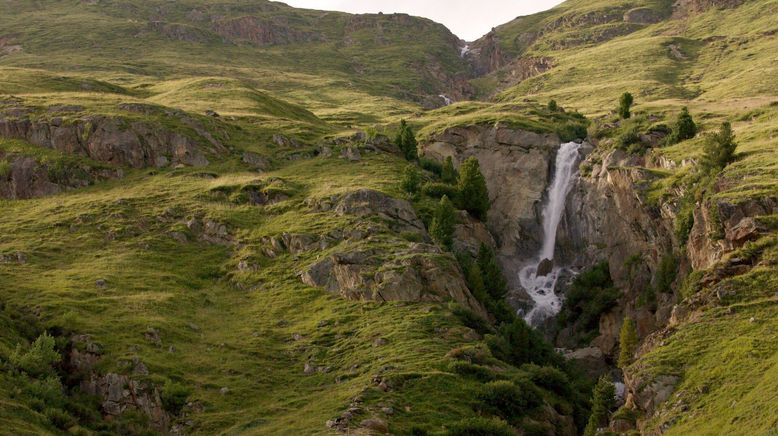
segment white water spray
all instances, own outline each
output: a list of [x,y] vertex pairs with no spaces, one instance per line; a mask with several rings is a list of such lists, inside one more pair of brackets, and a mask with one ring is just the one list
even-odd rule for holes
[[542,247],[534,261],[520,271],[519,276],[522,287],[527,291],[535,304],[533,308],[525,317],[525,321],[531,325],[537,325],[545,319],[557,314],[561,308],[561,298],[555,294],[556,283],[562,268],[555,265],[551,266],[553,261],[558,227],[565,209],[566,199],[571,189],[573,177],[576,173],[576,165],[581,144],[570,142],[561,145],[557,154],[555,165],[555,173],[548,191],[548,198],[543,210],[543,224],[544,234]]
[[460,48],[460,57],[464,58],[470,51],[470,46],[468,45],[466,45]]

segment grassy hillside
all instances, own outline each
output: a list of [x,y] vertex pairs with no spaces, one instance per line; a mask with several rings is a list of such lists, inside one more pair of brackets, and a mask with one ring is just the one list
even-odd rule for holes
[[[460,41],[439,23],[403,15],[362,15],[294,9],[276,2],[12,0],[0,0],[0,114],[4,120],[87,125],[100,117],[148,124],[199,139],[212,135],[225,149],[208,154],[208,167],[131,168],[38,146],[19,139],[0,139],[0,183],[10,174],[12,157],[28,156],[51,172],[120,171],[124,177],[89,178],[87,186],[39,199],[0,201],[0,433],[51,434],[89,429],[97,434],[142,433],[150,428],[145,417],[130,414],[114,422],[104,422],[93,399],[74,395],[78,382],[61,362],[28,374],[18,360],[45,330],[55,335],[56,349],[65,354],[74,335],[88,335],[100,350],[99,373],[125,374],[159,388],[164,403],[174,402],[174,422],[191,434],[333,434],[339,429],[326,423],[350,414],[345,429],[366,432],[369,425],[386,426],[394,434],[446,434],[459,420],[499,414],[482,401],[489,382],[505,382],[522,392],[523,404],[509,423],[530,433],[573,434],[586,423],[587,384],[525,331],[496,331],[452,304],[348,301],[332,293],[302,284],[301,273],[330,254],[369,250],[386,263],[411,257],[425,236],[396,230],[386,217],[345,215],[318,210],[311,205],[365,188],[403,199],[400,184],[407,162],[395,153],[377,152],[370,142],[375,133],[392,134],[399,119],[408,118],[421,141],[452,126],[498,123],[575,140],[592,119],[594,130],[612,122],[620,94],[634,93],[637,119],[669,123],[686,105],[702,129],[697,138],[648,151],[650,157],[666,158],[678,165],[658,171],[647,191],[654,201],[693,191],[692,205],[778,200],[778,36],[776,0],[678,3],[713,7],[676,9],[666,0],[570,0],[549,11],[512,21],[495,29],[504,67],[472,80],[472,66],[458,54]],[[764,433],[775,431],[777,318],[776,215],[758,218],[767,231],[708,271],[693,274],[675,289],[696,313],[648,344],[629,372],[642,377],[675,376],[680,381],[672,397],[644,427],[673,434]],[[688,163],[700,161],[705,134],[714,131],[724,121],[732,121],[738,145],[736,159],[704,187]],[[363,239],[344,238],[322,248],[295,251],[274,246],[285,236],[321,236],[355,230]],[[700,277],[743,257],[755,267],[711,285],[699,285]],[[551,70],[516,83],[516,59],[550,58]],[[494,341],[511,337],[514,350],[536,353],[528,360],[512,360],[495,353]],[[443,108],[439,93],[462,99],[472,87],[492,101],[462,101]],[[426,220],[436,201],[424,196],[415,200]],[[454,260],[434,250],[423,255],[444,263]],[[546,109],[552,98],[568,112]],[[368,130],[366,137],[346,139],[357,130]],[[352,161],[344,157],[355,149],[362,154]],[[252,194],[273,200],[257,205]]]

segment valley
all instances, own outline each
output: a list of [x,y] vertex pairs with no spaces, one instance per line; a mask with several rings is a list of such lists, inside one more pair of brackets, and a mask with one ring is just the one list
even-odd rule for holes
[[402,14],[357,15],[300,9],[271,1],[0,0],[0,434],[560,434],[774,434],[778,425],[778,188],[778,0],[569,0],[552,9],[503,24],[477,41],[462,41],[439,23]]

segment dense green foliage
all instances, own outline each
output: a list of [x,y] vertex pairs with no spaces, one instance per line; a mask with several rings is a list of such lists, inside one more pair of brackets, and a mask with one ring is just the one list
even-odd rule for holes
[[615,305],[621,293],[615,288],[611,278],[608,264],[603,262],[590,269],[583,272],[575,278],[568,292],[558,319],[561,325],[576,325],[580,334],[585,335],[597,329],[600,316]]
[[623,321],[620,331],[619,340],[619,352],[617,364],[618,368],[624,368],[628,366],[632,363],[634,354],[637,348],[638,342],[637,332],[635,323],[633,319],[626,317]]
[[631,108],[634,102],[634,98],[631,93],[627,92],[621,95],[619,102],[618,115],[623,119],[629,119],[631,116]]
[[485,289],[493,300],[500,301],[505,298],[508,291],[507,282],[498,263],[494,249],[484,244],[480,245],[477,257],[477,264],[483,276],[483,282]]
[[395,138],[395,143],[399,148],[406,160],[412,161],[418,159],[418,153],[417,149],[418,145],[413,129],[409,126],[405,120],[402,120],[398,131]]
[[606,376],[602,376],[599,380],[594,389],[591,415],[584,431],[584,436],[594,436],[598,433],[597,429],[607,426],[610,411],[615,407],[615,389],[613,384]]
[[413,195],[419,192],[421,180],[421,176],[416,165],[410,164],[404,168],[401,182],[401,186],[402,190],[409,194]]
[[668,143],[672,145],[695,137],[697,133],[697,127],[687,107],[683,107],[672,129],[672,133],[668,138]]
[[488,413],[498,416],[511,422],[515,422],[533,408],[539,406],[542,402],[540,395],[530,384],[526,383],[520,387],[511,381],[505,380],[501,380],[487,383],[479,390],[476,397],[480,404],[482,411]]
[[456,211],[453,204],[445,194],[441,199],[435,211],[429,230],[430,236],[439,244],[445,248],[450,250],[453,242],[453,235],[456,223]]
[[707,136],[703,149],[703,158],[702,163],[704,168],[708,171],[713,172],[720,171],[726,166],[734,160],[737,145],[734,140],[735,137],[730,122],[724,122],[718,131]]
[[484,176],[481,172],[478,160],[474,157],[470,157],[461,165],[458,183],[462,208],[481,220],[485,221],[490,205],[489,193]]
[[438,182],[425,182],[421,188],[421,192],[426,196],[439,199],[445,196],[458,202],[459,196],[459,189],[454,185]]
[[450,184],[457,184],[458,175],[454,167],[452,158],[449,155],[445,160],[443,164],[440,176],[443,183]]
[[515,436],[516,432],[504,421],[497,418],[486,418],[478,417],[476,418],[469,418],[453,424],[449,430],[448,435],[451,436]]

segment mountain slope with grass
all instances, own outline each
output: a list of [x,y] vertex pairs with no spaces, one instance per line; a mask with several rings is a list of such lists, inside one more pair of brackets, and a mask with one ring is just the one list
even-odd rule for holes
[[[778,197],[778,47],[775,0],[570,0],[553,9],[506,23],[468,47],[441,24],[401,14],[358,15],[298,9],[269,1],[0,0],[0,351],[0,428],[19,434],[586,434],[599,427],[620,434],[768,434],[775,431],[778,267],[776,256]],[[557,234],[555,264],[577,272],[557,288],[567,296],[559,316],[531,328],[519,317],[534,304],[517,279],[519,270],[535,255],[542,237],[542,210],[560,143],[580,141],[580,163]],[[625,394],[610,402],[610,382],[624,382]]]

